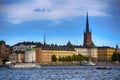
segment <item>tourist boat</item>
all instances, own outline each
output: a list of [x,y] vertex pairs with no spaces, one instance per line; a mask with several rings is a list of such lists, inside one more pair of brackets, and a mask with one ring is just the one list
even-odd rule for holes
[[82,61],[80,64],[80,65],[85,66],[92,66],[97,65],[91,61]]
[[9,64],[8,68],[41,68],[40,64],[36,63],[14,63],[10,65]]

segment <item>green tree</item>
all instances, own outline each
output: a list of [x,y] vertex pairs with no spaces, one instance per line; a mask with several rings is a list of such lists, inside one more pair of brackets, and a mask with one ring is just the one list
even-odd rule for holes
[[114,52],[112,56],[112,61],[119,61],[120,63],[120,54],[115,52]]
[[62,59],[60,56],[58,60],[59,61],[60,61],[61,63]]
[[52,61],[55,62],[57,61],[57,59],[56,55],[52,55]]
[[75,61],[79,61],[88,60],[88,57],[84,57],[83,55],[79,54],[78,55],[68,56],[63,57],[59,57],[58,61],[63,61],[61,62],[67,61],[68,62]]
[[74,46],[70,43],[72,42],[68,41],[67,46],[72,49],[74,49]]

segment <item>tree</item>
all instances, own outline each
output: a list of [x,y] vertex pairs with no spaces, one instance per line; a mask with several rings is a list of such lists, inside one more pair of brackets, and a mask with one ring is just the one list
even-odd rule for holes
[[112,56],[112,61],[119,61],[120,63],[120,54],[115,52],[114,52]]
[[70,43],[72,42],[68,41],[67,46],[72,49],[74,49],[74,46]]
[[59,57],[58,61],[62,61],[62,59],[63,58]]
[[52,61],[55,62],[57,61],[57,59],[56,55],[52,55]]

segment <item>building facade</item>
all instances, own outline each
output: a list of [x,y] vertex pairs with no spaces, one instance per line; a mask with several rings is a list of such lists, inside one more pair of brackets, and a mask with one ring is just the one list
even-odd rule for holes
[[6,45],[5,41],[0,41],[0,61],[5,60],[9,60],[10,47],[9,45]]
[[107,46],[101,46],[103,47],[98,47],[98,61],[101,62],[111,62],[111,58],[113,54],[115,51],[115,49],[111,47]]
[[20,63],[25,62],[25,52],[23,51],[15,51],[15,52],[9,55],[9,61],[13,62],[11,63],[17,63],[15,62]]
[[[18,43],[11,47],[10,57],[9,55],[9,57],[10,61],[15,62],[25,62],[25,52],[28,53],[26,51],[39,45],[43,45],[39,42],[40,43],[34,42],[21,42],[19,43]],[[31,56],[31,51],[29,56],[28,54],[27,54],[30,59],[31,59],[30,55]],[[28,61],[30,61],[26,56],[26,61],[30,62]],[[35,61],[37,60],[32,60]],[[27,61],[27,59],[28,59],[28,60]],[[31,62],[32,62],[32,61],[31,60]]]
[[13,51],[27,51],[25,50],[30,49],[39,45],[43,45],[41,43],[29,42],[22,42],[15,44],[13,47]]
[[45,46],[43,47],[36,47],[36,58],[37,62],[52,62],[52,55],[56,55],[57,59],[59,59],[59,57],[71,56],[75,54],[75,50],[74,49],[70,49],[70,48],[63,46],[65,47],[61,46]]
[[92,61],[95,61],[96,63],[98,56],[98,52],[96,47],[89,47],[91,48],[81,46],[77,46],[76,45],[75,50],[76,55],[80,54],[86,57],[88,57],[92,59]]
[[32,49],[27,49],[25,52],[25,62],[36,62],[36,53],[35,49],[31,48]]

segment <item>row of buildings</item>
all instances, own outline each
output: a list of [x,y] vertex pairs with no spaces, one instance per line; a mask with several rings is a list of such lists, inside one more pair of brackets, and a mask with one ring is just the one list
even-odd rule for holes
[[12,46],[11,47],[5,44],[5,41],[0,41],[0,60],[8,59],[13,62],[52,62],[52,58],[51,60],[52,55],[56,55],[57,58],[61,57],[77,55],[80,54],[84,56],[89,57],[93,60],[91,61],[98,62],[96,61],[103,62],[107,62],[111,61],[111,57],[113,53],[117,50],[120,54],[120,49],[119,49],[117,44],[116,48],[111,47],[107,46],[100,46],[102,47],[95,46],[95,45],[92,40],[92,34],[89,30],[89,23],[88,18],[88,14],[87,12],[86,23],[86,31],[84,33],[84,37],[83,46],[73,45],[72,45],[69,40],[68,43],[66,45],[60,46],[52,44],[50,45],[46,44],[45,37],[44,35],[44,44],[43,44],[39,42],[21,42],[16,44]]

